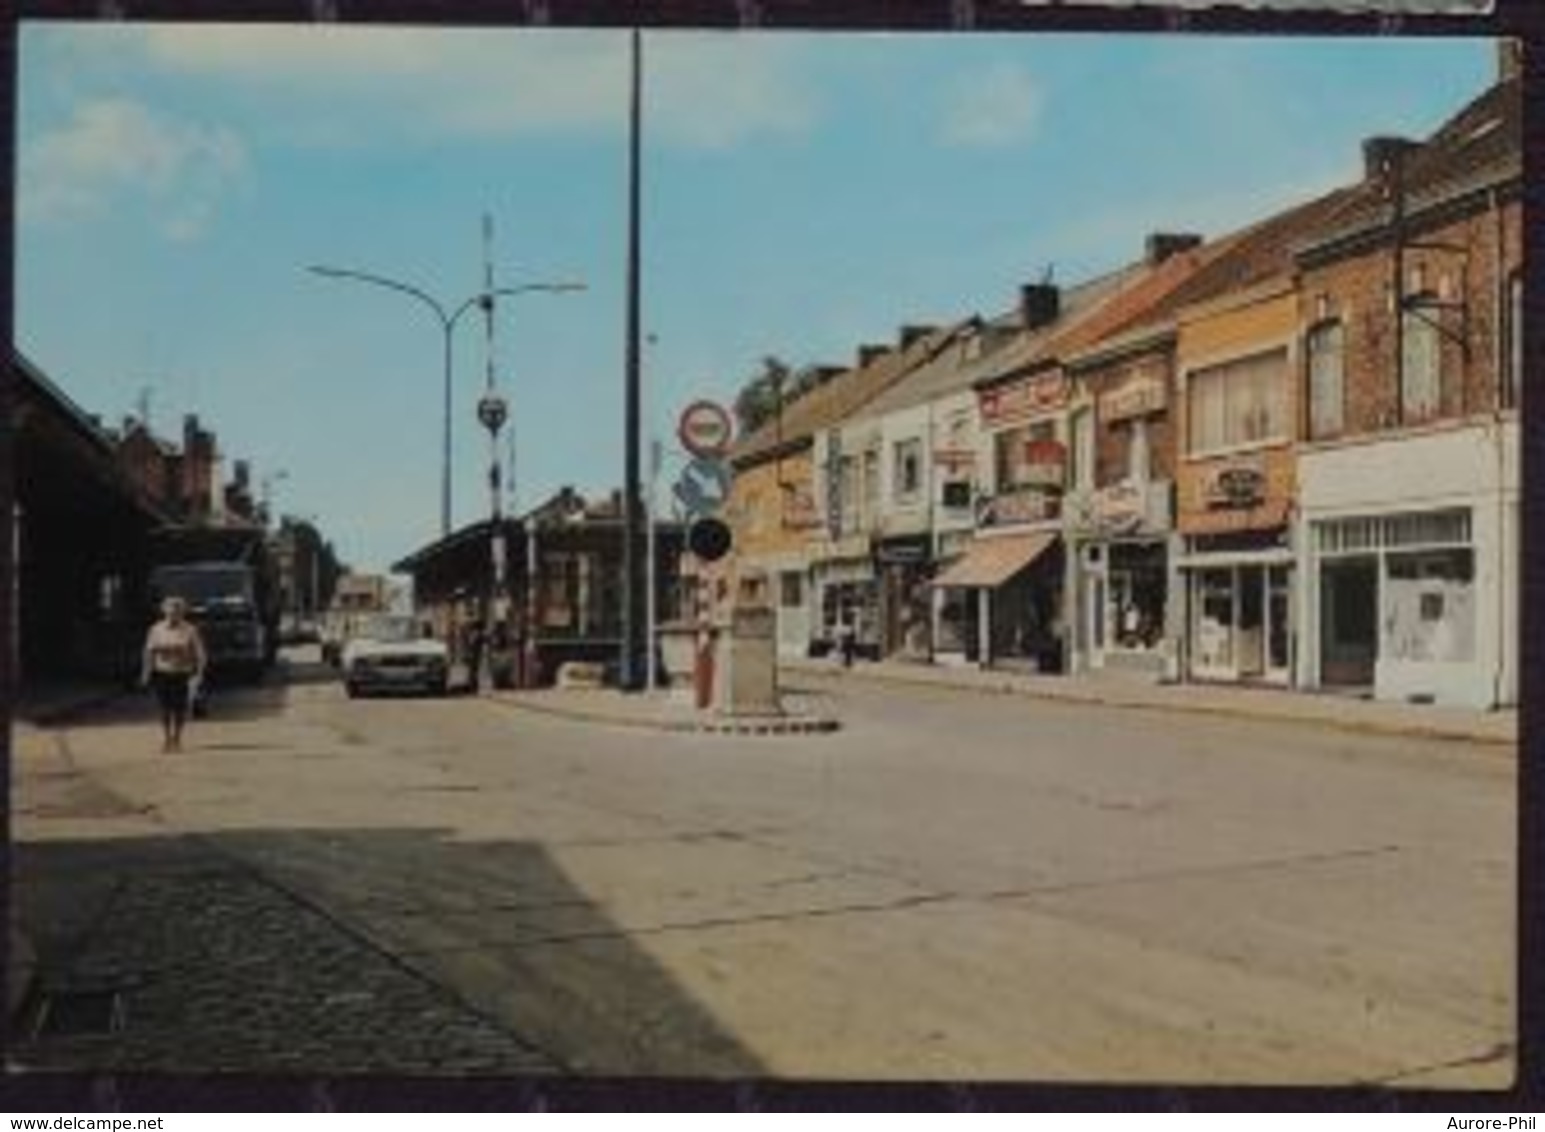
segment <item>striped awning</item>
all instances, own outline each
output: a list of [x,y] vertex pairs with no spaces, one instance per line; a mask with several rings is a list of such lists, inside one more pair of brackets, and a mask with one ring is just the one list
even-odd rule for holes
[[1060,537],[1054,530],[974,539],[960,559],[931,583],[937,587],[962,588],[997,588],[1030,565]]

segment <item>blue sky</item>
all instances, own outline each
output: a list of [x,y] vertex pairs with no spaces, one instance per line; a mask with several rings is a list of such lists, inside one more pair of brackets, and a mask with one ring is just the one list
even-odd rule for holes
[[[273,491],[278,510],[315,516],[349,562],[378,569],[438,534],[442,413],[440,337],[426,309],[388,292],[313,278],[303,266],[322,262],[399,277],[456,304],[481,286],[480,215],[494,215],[499,284],[583,279],[585,294],[522,296],[500,308],[495,371],[514,404],[517,505],[523,509],[566,482],[592,492],[620,482],[624,312],[627,37],[619,32],[25,25],[21,39],[17,335],[20,346],[89,411],[118,420],[150,386],[152,423],[173,437],[188,410],[215,429],[226,456],[251,460],[257,476],[288,473]],[[644,303],[646,395],[654,430],[667,435],[677,410],[698,395],[728,397],[769,352],[795,364],[848,361],[860,342],[891,340],[900,324],[999,312],[1050,266],[1068,284],[1132,259],[1150,230],[1226,231],[1358,175],[1360,139],[1376,133],[1426,133],[1492,80],[1491,43],[1461,40],[721,33],[656,32],[646,37]],[[487,442],[473,415],[485,367],[481,323],[468,317],[457,332],[453,518],[462,524],[487,514]]]

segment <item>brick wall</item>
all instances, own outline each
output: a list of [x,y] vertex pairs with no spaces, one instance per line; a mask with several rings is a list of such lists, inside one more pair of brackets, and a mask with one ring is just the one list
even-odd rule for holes
[[[1488,209],[1438,227],[1411,228],[1411,242],[1448,245],[1464,252],[1432,248],[1408,248],[1404,256],[1408,294],[1417,276],[1428,291],[1446,292],[1449,301],[1464,300],[1467,310],[1433,312],[1442,327],[1461,336],[1462,342],[1441,335],[1441,418],[1459,417],[1495,407],[1499,393],[1498,331],[1502,332],[1503,360],[1506,356],[1507,311],[1498,309],[1498,279],[1504,282],[1522,264],[1521,209],[1515,201],[1502,206],[1502,262],[1496,254],[1497,214]],[[1344,435],[1359,435],[1399,426],[1398,399],[1395,376],[1395,318],[1389,298],[1392,257],[1388,245],[1302,272],[1300,286],[1300,316],[1306,329],[1327,316],[1340,319],[1344,329]]]
[[[734,553],[738,556],[769,556],[803,551],[810,538],[821,533],[816,524],[820,513],[812,496],[813,480],[811,452],[807,449],[784,457],[781,461],[773,460],[736,470],[727,510],[734,536]],[[780,479],[792,491],[779,486]]]
[[[1173,425],[1175,391],[1173,350],[1168,346],[1162,346],[1107,362],[1084,371],[1080,378],[1081,390],[1098,402],[1099,397],[1138,377],[1158,377],[1165,383],[1167,408],[1163,412],[1147,414],[1150,478],[1157,480],[1171,478],[1174,472],[1176,432]],[[1106,421],[1096,412],[1096,487],[1106,487],[1126,478],[1134,420]]]

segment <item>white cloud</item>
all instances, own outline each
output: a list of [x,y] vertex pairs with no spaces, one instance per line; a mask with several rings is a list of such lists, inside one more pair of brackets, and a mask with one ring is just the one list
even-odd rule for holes
[[199,236],[213,215],[222,193],[242,178],[247,168],[246,148],[236,134],[223,126],[209,126],[156,113],[139,102],[121,98],[107,98],[79,103],[67,123],[39,135],[23,147],[20,159],[19,204],[22,218],[37,221],[68,221],[100,215],[124,197],[137,195],[151,203],[164,232],[176,240]]
[[978,148],[1004,148],[1024,142],[1032,136],[1040,119],[1042,98],[1039,88],[1027,70],[1019,65],[1001,64],[975,72],[961,80],[949,94],[942,125],[942,140],[953,145]]
[[[140,47],[149,64],[162,73],[217,80],[253,91],[308,95],[308,117],[292,141],[400,141],[405,128],[421,136],[501,137],[558,130],[620,130],[626,122],[627,40],[623,34],[548,30],[498,32],[402,28],[178,26],[142,28]],[[756,135],[800,132],[813,121],[815,110],[795,44],[766,37],[730,34],[655,33],[645,37],[645,83],[650,134],[667,142],[703,147],[727,146]]]

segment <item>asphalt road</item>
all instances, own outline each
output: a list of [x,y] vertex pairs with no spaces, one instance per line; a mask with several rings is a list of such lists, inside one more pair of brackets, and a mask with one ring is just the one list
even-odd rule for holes
[[54,733],[18,766],[14,800],[18,904],[51,986],[113,985],[123,1002],[121,1028],[110,1034],[38,1034],[19,1054],[31,1065],[276,1068],[1073,1081],[1502,1086],[1511,1081],[1514,1044],[1514,761],[1499,749],[1376,737],[1324,729],[845,683],[835,693],[846,727],[836,734],[770,738],[683,735],[586,725],[472,698],[346,700],[337,684],[300,664],[290,685],[227,694],[192,732],[186,754],[161,756],[145,704],[123,704]]

